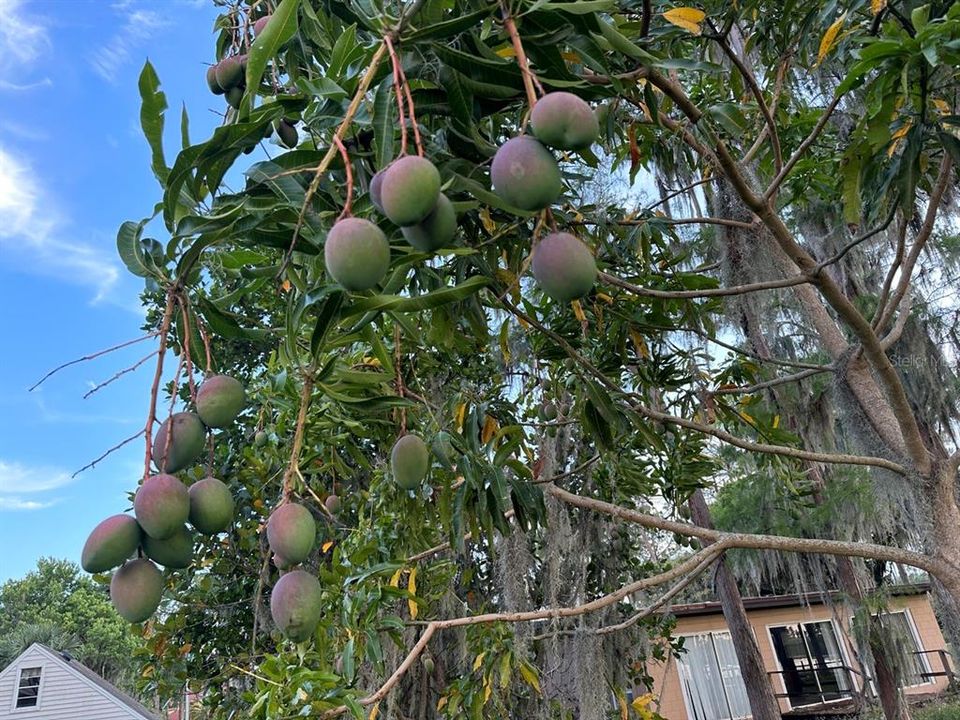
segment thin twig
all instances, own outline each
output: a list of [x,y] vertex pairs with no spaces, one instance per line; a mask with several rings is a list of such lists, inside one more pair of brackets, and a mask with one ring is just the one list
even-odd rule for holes
[[398,109],[398,120],[401,132],[401,143],[400,156],[407,154],[408,139],[406,124],[406,116],[404,106],[403,97],[402,82],[400,76],[400,70],[399,61],[390,38],[386,35],[384,42],[389,52],[391,58],[394,89],[395,96]]
[[283,478],[282,497],[282,502],[288,502],[293,492],[293,478],[299,474],[299,460],[304,436],[308,410],[310,403],[315,380],[312,367],[304,374],[303,385],[300,397],[300,403],[289,463]]
[[57,367],[51,370],[32,386],[28,388],[28,392],[32,392],[50,377],[61,370],[76,364],[95,359],[101,356],[157,336],[158,331],[154,331],[136,339],[124,342],[101,351],[72,360]]
[[111,377],[95,386],[83,395],[83,399],[87,399],[93,394],[126,374],[134,371],[140,367],[145,362],[156,355],[158,351],[156,349],[142,358],[134,364],[117,372]]
[[145,431],[141,430],[115,445],[98,457],[72,474],[70,478],[74,478],[86,470],[95,467],[95,465],[117,450],[140,437]]
[[351,212],[353,196],[353,176],[350,158],[344,145],[339,137],[335,136],[334,142],[340,153],[345,168],[346,176],[346,198],[343,209],[336,221],[338,221],[351,216]]
[[[161,381],[167,344],[167,338],[170,329],[176,298],[176,288],[172,285],[167,291],[166,303],[164,313],[158,333],[160,338],[158,353],[157,365],[151,389],[150,400],[145,428],[143,432],[146,442],[143,479],[149,478],[152,456],[152,428],[156,418],[156,408],[159,386]],[[168,432],[168,437],[172,436],[172,432]]]
[[534,86],[534,78],[517,29],[505,0],[501,0],[501,9],[503,17],[503,24],[510,38],[518,65],[521,71],[529,109],[532,111],[537,101],[537,95]]
[[[398,56],[394,55],[397,60],[395,68],[399,75],[401,86],[407,103],[407,107],[418,155],[424,157],[424,151],[415,112],[415,107],[408,81]],[[390,49],[393,50],[393,44],[391,39],[388,34],[385,39]]]

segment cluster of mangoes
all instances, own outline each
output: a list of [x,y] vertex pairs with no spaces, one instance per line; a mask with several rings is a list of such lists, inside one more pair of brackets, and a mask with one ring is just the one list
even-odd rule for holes
[[[406,155],[397,159],[371,179],[369,192],[371,201],[391,222],[400,227],[403,236],[411,246],[422,252],[433,252],[451,243],[457,228],[456,213],[450,200],[440,191],[441,181],[439,172],[432,162],[420,156]],[[347,217],[336,222],[328,233],[324,249],[326,268],[331,277],[347,290],[356,291],[368,290],[379,284],[386,274],[390,259],[390,248],[385,233],[374,223],[363,218]]]
[[[570,92],[553,92],[547,94],[536,103],[530,115],[531,135],[520,135],[509,140],[499,148],[492,161],[490,174],[494,192],[507,203],[522,210],[533,211],[546,209],[556,201],[562,190],[561,173],[556,159],[547,146],[566,151],[584,150],[597,140],[600,122],[588,103]],[[597,273],[596,263],[589,249],[571,233],[554,232],[545,236],[535,247],[532,268],[535,280],[547,295],[560,302],[568,302],[586,295],[594,285]]]
[[[273,555],[273,563],[285,572],[274,586],[270,598],[271,615],[275,624],[288,639],[299,643],[312,635],[321,618],[322,589],[317,577],[298,566],[308,558],[314,548],[317,532],[314,516],[306,506],[293,502],[284,502],[271,512],[266,528],[268,543]],[[414,490],[427,475],[430,465],[430,458],[427,446],[419,436],[411,433],[403,436],[396,442],[391,451],[391,468],[394,480],[401,489]],[[341,504],[337,495],[329,495],[325,501],[326,509],[335,515]]]
[[188,486],[172,474],[195,464],[204,450],[207,428],[222,428],[232,423],[245,405],[245,392],[241,383],[232,377],[217,374],[204,381],[196,394],[196,413],[176,413],[163,423],[154,440],[152,458],[159,472],[144,480],[134,496],[134,516],[120,514],[109,517],[96,526],[89,536],[82,551],[81,566],[89,573],[103,573],[118,567],[110,582],[111,600],[119,614],[130,622],[143,622],[157,610],[164,590],[164,578],[156,563],[170,569],[187,568],[193,560],[194,531],[209,536],[229,530],[234,516],[234,500],[228,487],[217,478],[207,477]]

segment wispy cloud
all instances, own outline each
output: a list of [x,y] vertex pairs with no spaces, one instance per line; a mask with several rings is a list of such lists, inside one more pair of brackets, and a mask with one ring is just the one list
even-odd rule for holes
[[123,25],[120,30],[92,55],[90,60],[93,68],[105,81],[112,83],[117,82],[119,70],[130,65],[132,54],[140,44],[154,35],[156,31],[168,24],[167,20],[157,11],[132,7],[132,3],[126,2],[112,6],[116,10],[123,13],[125,17]]
[[37,81],[24,81],[24,76],[31,66],[50,45],[49,37],[46,29],[39,20],[28,15],[25,10],[25,3],[21,0],[0,0],[0,79],[0,90],[25,90],[52,84],[48,77]]
[[53,467],[28,465],[17,462],[12,462],[0,459],[0,511],[35,510],[51,506],[56,502],[56,498],[50,498],[47,494],[70,483],[72,479],[68,473]]
[[45,193],[38,178],[29,164],[0,147],[0,248],[4,259],[19,269],[28,268],[42,274],[94,288],[93,303],[103,300],[120,277],[116,261],[99,250],[72,237],[66,239],[63,219],[56,213],[54,200]]

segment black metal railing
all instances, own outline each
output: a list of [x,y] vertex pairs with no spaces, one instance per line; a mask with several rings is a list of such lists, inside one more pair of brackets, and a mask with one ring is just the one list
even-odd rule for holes
[[829,667],[768,671],[768,677],[781,676],[785,687],[789,687],[787,680],[788,676],[799,680],[805,687],[801,690],[774,693],[775,697],[789,699],[792,708],[831,703],[847,699],[860,703],[864,697],[853,681],[854,676],[861,678],[861,688],[866,686],[866,678],[854,668],[844,665],[836,665]]
[[914,651],[912,654],[916,656],[926,656],[928,655],[937,657],[939,661],[939,669],[935,668],[928,660],[927,664],[931,669],[918,674],[925,681],[932,680],[939,677],[946,677],[952,683],[956,678],[950,657],[947,651],[943,649],[934,650]]

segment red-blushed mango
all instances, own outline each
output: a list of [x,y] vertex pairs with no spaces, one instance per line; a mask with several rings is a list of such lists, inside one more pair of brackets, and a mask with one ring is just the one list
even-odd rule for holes
[[134,499],[134,509],[137,521],[145,533],[156,539],[170,538],[187,521],[189,513],[189,494],[187,489],[179,479],[169,474],[160,474],[149,477],[139,488]]
[[216,375],[208,378],[198,387],[196,402],[197,414],[203,423],[209,427],[222,428],[232,423],[242,410],[246,402],[244,387],[239,381],[232,377],[225,375]]
[[215,74],[216,80],[220,87],[225,91],[239,86],[243,83],[246,63],[246,55],[242,56],[234,56],[226,57],[216,64]]
[[207,68],[206,75],[206,80],[209,88],[212,93],[218,95],[224,94],[225,90],[220,86],[216,76],[217,65],[212,65]]
[[399,487],[406,490],[414,489],[421,483],[428,473],[430,461],[428,448],[422,439],[417,434],[407,434],[397,440],[391,451],[391,466],[394,479]]
[[404,237],[413,247],[422,252],[432,252],[441,248],[449,246],[456,232],[457,226],[456,214],[453,205],[445,195],[440,193],[435,209],[425,219],[415,225],[403,227],[401,231]]
[[190,523],[198,532],[209,535],[215,534],[228,530],[233,520],[235,507],[234,499],[228,487],[219,479],[212,477],[207,477],[190,486],[188,491],[190,503],[189,516]]
[[166,568],[177,569],[187,568],[193,562],[194,534],[187,526],[180,526],[176,532],[164,539],[155,539],[146,534],[143,538],[142,545],[144,554],[150,559]]
[[376,286],[386,274],[390,260],[390,248],[385,235],[374,223],[360,218],[350,217],[337,221],[328,233],[324,248],[324,254],[327,270],[331,276],[347,290],[358,291],[370,289]]
[[316,525],[313,515],[305,506],[295,503],[285,503],[274,510],[269,517],[267,525],[267,538],[271,550],[291,565],[299,564],[309,556],[313,548],[316,536]]
[[574,94],[567,92],[551,92],[542,97],[536,104],[530,116],[531,127],[534,135],[546,145],[563,150],[580,150],[590,147],[597,139],[599,132],[599,122],[590,105]]
[[322,588],[317,578],[308,572],[301,570],[294,570],[283,575],[272,590],[270,600],[271,615],[275,624],[281,632],[294,642],[300,642],[309,638],[316,628],[321,617]]
[[119,514],[107,518],[97,525],[89,536],[82,551],[81,566],[88,573],[101,573],[119,566],[133,555],[140,544],[142,532],[140,526],[132,516]]
[[550,206],[559,196],[562,190],[561,174],[556,160],[547,148],[534,137],[523,135],[509,140],[497,150],[491,165],[491,179],[494,192],[508,204],[519,209],[529,211],[540,210]]
[[[205,445],[206,431],[204,426],[197,414],[185,412],[174,414],[162,423],[155,437],[152,450],[153,463],[161,472],[172,473],[177,472],[193,464],[202,453]],[[168,430],[172,423],[173,428],[168,447],[167,442]]]
[[441,179],[437,168],[427,159],[417,156],[404,156],[395,161],[386,169],[380,189],[380,198],[384,213],[395,224],[402,227],[413,225],[422,221],[435,209],[440,193]]
[[273,15],[267,15],[256,20],[253,26],[253,32],[255,37],[260,35],[266,27],[270,20]]
[[161,600],[164,584],[162,573],[152,562],[143,557],[127,562],[116,571],[111,580],[110,587],[110,595],[112,603],[119,614],[130,623],[138,623],[147,620],[156,610]]
[[293,568],[297,564],[288,561],[280,555],[273,553],[273,564],[279,569],[284,570],[288,570]]
[[324,504],[326,508],[332,515],[336,515],[341,510],[341,500],[337,495],[331,494],[325,499]]
[[544,237],[535,248],[532,266],[534,276],[541,289],[550,297],[559,302],[568,302],[586,295],[594,285],[597,274],[597,267],[592,253],[579,239],[569,233],[555,232]]
[[383,170],[377,172],[371,179],[369,187],[369,194],[372,204],[383,213],[382,200],[382,185],[384,176],[387,169],[389,169],[389,164],[388,167]]

